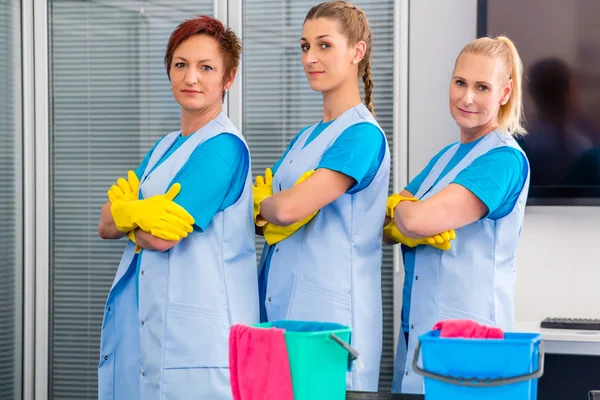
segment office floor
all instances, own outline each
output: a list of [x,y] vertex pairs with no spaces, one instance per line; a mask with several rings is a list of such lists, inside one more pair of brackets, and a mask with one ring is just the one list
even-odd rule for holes
[[600,390],[600,356],[561,355],[551,354],[545,354],[545,368],[543,377],[538,381],[538,400],[587,400],[589,390]]

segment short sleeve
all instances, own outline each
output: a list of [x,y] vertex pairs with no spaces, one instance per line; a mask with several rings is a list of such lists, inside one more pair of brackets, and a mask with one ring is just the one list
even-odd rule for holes
[[466,168],[459,173],[453,182],[466,188],[484,203],[488,209],[487,217],[493,219],[499,219],[509,214],[514,207],[525,184],[529,168],[524,154],[515,148],[505,146],[491,150],[477,158]]
[[366,122],[362,122],[349,127],[342,132],[330,147],[325,152],[317,168],[324,168],[340,172],[354,179],[355,185],[347,191],[351,194],[358,192],[366,187],[371,183],[378,171],[386,151],[386,142],[382,132],[376,125]]
[[249,166],[250,157],[247,149],[242,140],[232,134],[223,133],[208,140],[195,149],[188,160],[176,175],[171,183],[181,183],[181,191],[174,201],[183,207],[194,217],[196,227],[201,230],[206,229],[215,214],[234,204],[238,200],[244,189]]

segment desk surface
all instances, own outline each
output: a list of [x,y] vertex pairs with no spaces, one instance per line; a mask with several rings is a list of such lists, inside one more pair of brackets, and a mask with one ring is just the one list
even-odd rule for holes
[[519,332],[542,333],[543,339],[551,341],[568,341],[583,342],[600,343],[600,331],[573,330],[567,329],[546,329],[540,327],[540,322],[517,322],[515,326],[515,331]]
[[545,344],[545,352],[551,354],[562,354],[591,355],[600,356],[600,331],[571,330],[559,329],[542,329],[539,322],[517,322],[515,325],[515,331],[520,332],[541,333]]

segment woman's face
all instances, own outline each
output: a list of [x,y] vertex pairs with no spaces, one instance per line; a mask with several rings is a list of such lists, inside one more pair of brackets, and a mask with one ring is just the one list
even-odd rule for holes
[[[348,77],[353,76],[356,80],[358,72],[358,64],[365,52],[361,53],[360,46],[349,46],[347,38],[340,31],[338,22],[328,18],[318,18],[313,20],[307,20],[304,24],[300,41],[302,52],[302,64],[310,85],[313,90],[321,92],[326,92],[335,88],[342,84]],[[355,65],[352,60],[356,60]]]
[[195,35],[181,43],[174,51],[170,69],[170,77],[172,92],[175,99],[182,108],[188,111],[201,111],[222,104],[222,98],[223,92],[231,87],[235,74],[235,70],[224,84],[224,60],[216,40],[209,35]]
[[512,88],[512,82],[506,76],[505,68],[501,60],[492,58],[481,54],[463,53],[457,61],[450,87],[449,103],[451,115],[463,130],[470,131],[485,126],[498,125],[497,117],[500,106],[508,101]]

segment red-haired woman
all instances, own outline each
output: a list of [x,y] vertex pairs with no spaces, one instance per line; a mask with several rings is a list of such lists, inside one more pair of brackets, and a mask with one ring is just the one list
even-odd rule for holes
[[109,200],[102,208],[98,231],[103,239],[118,239],[127,234],[129,239],[106,303],[102,330],[99,372],[99,399],[229,399],[228,342],[229,328],[234,323],[258,323],[258,300],[249,151],[242,135],[222,112],[223,96],[233,83],[242,48],[236,35],[214,18],[203,16],[181,23],[172,34],[166,51],[165,64],[174,98],[181,107],[181,128],[157,142],[135,171],[129,171],[128,180],[121,178],[108,192]]

